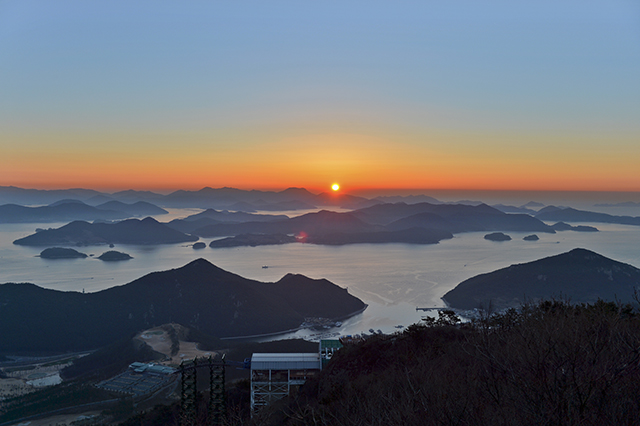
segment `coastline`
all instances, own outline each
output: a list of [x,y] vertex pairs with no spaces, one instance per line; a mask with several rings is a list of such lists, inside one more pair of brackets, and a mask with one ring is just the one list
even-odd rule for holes
[[[259,334],[253,335],[237,336],[225,337],[220,338],[220,340],[237,340],[250,339],[282,335],[299,331],[300,330],[306,329],[309,327],[299,326],[299,327],[287,330],[280,331],[276,332]],[[336,321],[350,318],[357,315],[363,313],[366,309],[370,305],[366,304],[363,308],[359,310],[343,316],[334,318],[331,318],[332,321]]]

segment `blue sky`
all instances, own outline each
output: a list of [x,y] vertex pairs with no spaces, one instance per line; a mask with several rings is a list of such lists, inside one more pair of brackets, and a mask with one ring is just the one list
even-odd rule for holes
[[[266,143],[278,147],[282,139],[310,134],[344,134],[380,136],[402,145],[410,158],[432,151],[444,157],[485,146],[496,155],[506,150],[524,162],[531,144],[539,143],[545,149],[556,148],[561,156],[578,150],[615,151],[621,168],[630,168],[628,155],[640,154],[640,3],[636,1],[326,1],[322,2],[300,1],[0,1],[0,130],[0,147],[30,167],[24,150],[53,153],[77,150],[81,143],[102,144],[108,135],[125,156],[129,146],[133,156],[154,148],[170,150],[171,143],[181,143],[186,150],[207,147],[243,156],[242,150]],[[105,152],[88,150],[86,155],[96,159]],[[149,141],[150,135],[172,135],[156,138],[155,145]],[[11,175],[0,180],[18,184]],[[631,168],[616,183],[633,174]],[[640,191],[640,179],[631,186]]]

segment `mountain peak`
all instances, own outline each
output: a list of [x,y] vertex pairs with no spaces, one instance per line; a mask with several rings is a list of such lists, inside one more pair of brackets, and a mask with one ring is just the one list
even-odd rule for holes
[[181,267],[175,269],[172,271],[180,272],[180,271],[192,273],[199,273],[206,274],[210,276],[214,276],[222,274],[236,275],[219,267],[207,260],[203,258],[199,258],[192,261]]
[[142,223],[153,224],[158,224],[161,222],[159,222],[155,219],[154,218],[149,216],[141,220]]

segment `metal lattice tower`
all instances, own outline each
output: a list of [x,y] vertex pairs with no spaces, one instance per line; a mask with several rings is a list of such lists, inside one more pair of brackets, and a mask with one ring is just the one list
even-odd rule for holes
[[192,360],[181,361],[180,369],[182,377],[181,400],[181,405],[180,422],[181,426],[195,426],[196,422],[197,406],[197,357]]
[[224,355],[221,360],[214,360],[211,356],[207,359],[199,359],[197,357],[192,360],[187,360],[182,362],[180,368],[182,376],[181,413],[180,422],[181,426],[196,426],[196,421],[198,408],[197,379],[197,368],[209,367],[210,391],[208,409],[207,423],[216,426],[221,425],[226,416],[225,368],[226,366]]
[[214,363],[211,357],[209,357],[210,387],[209,410],[209,421],[216,426],[221,425],[226,413],[225,371],[225,357],[224,354],[220,362]]

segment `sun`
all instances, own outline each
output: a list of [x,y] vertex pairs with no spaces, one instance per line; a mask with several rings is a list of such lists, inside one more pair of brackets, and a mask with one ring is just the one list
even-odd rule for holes
[[338,191],[340,189],[340,185],[338,183],[334,183],[333,185],[332,183],[331,189],[334,191]]

